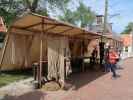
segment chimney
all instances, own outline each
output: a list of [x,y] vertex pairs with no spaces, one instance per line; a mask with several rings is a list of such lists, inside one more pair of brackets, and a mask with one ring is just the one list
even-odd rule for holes
[[104,23],[104,16],[102,15],[97,15],[96,18],[96,24],[100,25]]

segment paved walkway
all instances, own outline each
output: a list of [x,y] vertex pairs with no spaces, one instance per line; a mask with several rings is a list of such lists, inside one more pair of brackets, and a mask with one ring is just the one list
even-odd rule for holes
[[[45,91],[45,93],[41,91],[36,91],[20,96],[13,99],[12,100],[50,100],[133,100],[133,58],[129,58],[122,63],[122,66],[124,69],[116,71],[122,76],[120,78],[114,79],[111,77],[112,75],[111,73],[105,74],[101,72],[94,72],[88,73],[88,72],[72,76],[74,77],[73,81],[71,81],[69,82],[73,84],[73,87],[69,90],[65,91],[61,91],[46,93]],[[11,99],[12,98],[8,99],[11,100]]]
[[122,63],[123,70],[119,70],[118,73],[122,76],[119,78],[115,79],[111,78],[111,74],[110,73],[103,76],[88,84],[87,84],[79,89],[74,93],[70,95],[69,96],[64,98],[63,100],[133,100],[133,59],[127,59],[129,60],[125,60],[123,64]]

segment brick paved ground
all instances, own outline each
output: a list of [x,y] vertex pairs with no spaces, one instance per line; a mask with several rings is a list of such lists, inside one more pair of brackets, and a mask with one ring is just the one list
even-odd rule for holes
[[122,67],[125,69],[118,71],[121,76],[120,78],[114,79],[110,78],[110,73],[99,78],[94,81],[91,82],[93,83],[90,83],[82,87],[77,91],[71,95],[67,97],[66,97],[62,100],[133,100],[133,59],[130,58],[130,59],[124,61],[124,64],[123,62]]
[[114,79],[111,77],[112,75],[111,73],[105,74],[104,74],[100,72],[88,72],[76,75],[74,75],[74,79],[73,81],[69,81],[73,84],[73,88],[69,89],[71,90],[64,91],[60,91],[47,93],[36,91],[31,93],[30,96],[27,96],[27,95],[19,97],[13,100],[28,100],[32,98],[32,100],[37,100],[38,97],[38,100],[133,100],[133,58],[129,58],[123,62],[122,67],[124,68],[123,70],[119,70],[117,71],[121,76],[120,78]]

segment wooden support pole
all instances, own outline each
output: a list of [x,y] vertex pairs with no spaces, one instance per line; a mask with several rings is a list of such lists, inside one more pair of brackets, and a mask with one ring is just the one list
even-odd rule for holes
[[40,60],[39,73],[38,84],[39,82],[39,88],[41,88],[42,84],[41,85],[42,81],[42,67],[43,55],[43,33],[41,33],[40,38]]
[[43,42],[44,28],[44,18],[42,18],[42,31],[40,37],[40,59],[39,72],[39,79],[38,77],[39,88],[41,88],[42,84],[42,73],[43,59]]
[[2,50],[2,53],[0,61],[0,71],[2,66],[2,65],[5,53],[9,39],[9,32],[6,36],[4,43],[4,46]]
[[81,43],[82,41],[81,46],[81,56],[83,61],[82,64],[82,72],[86,71],[85,70],[84,66],[85,68],[84,64],[84,60],[83,47],[83,43],[84,41],[82,39]]

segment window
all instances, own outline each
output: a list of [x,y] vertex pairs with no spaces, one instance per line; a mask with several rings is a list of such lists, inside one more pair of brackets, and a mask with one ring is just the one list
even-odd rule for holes
[[100,16],[98,17],[97,18],[97,24],[102,24],[102,20],[103,18],[104,17]]
[[125,52],[128,52],[128,46],[125,47]]

